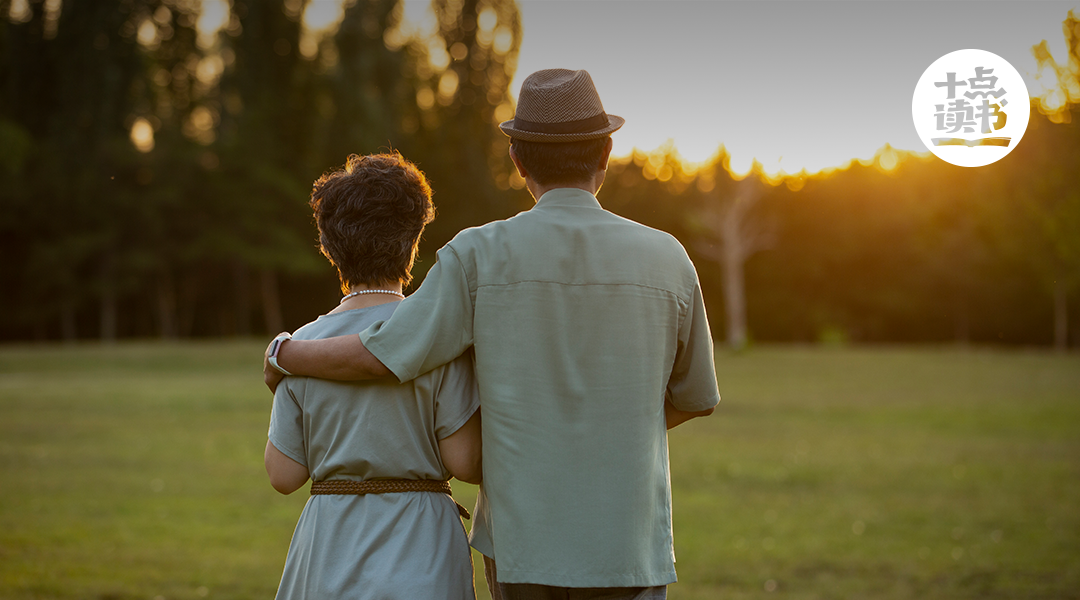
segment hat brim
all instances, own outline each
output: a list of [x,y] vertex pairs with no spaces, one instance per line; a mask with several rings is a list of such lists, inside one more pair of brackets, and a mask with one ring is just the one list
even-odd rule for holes
[[515,127],[515,120],[513,119],[504,122],[499,125],[500,130],[509,137],[534,142],[557,143],[583,141],[606,137],[623,126],[625,119],[615,115],[608,114],[608,126],[596,131],[553,134],[522,130]]

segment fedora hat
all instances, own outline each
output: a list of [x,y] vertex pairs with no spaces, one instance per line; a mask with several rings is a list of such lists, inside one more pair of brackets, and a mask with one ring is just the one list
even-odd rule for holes
[[526,141],[555,143],[580,141],[606,137],[621,127],[625,121],[622,117],[606,114],[589,72],[582,70],[550,69],[538,71],[528,76],[522,83],[514,118],[498,125],[503,133],[510,137]]

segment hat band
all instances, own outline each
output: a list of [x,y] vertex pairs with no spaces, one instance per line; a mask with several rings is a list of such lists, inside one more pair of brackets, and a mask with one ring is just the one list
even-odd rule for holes
[[551,123],[534,122],[515,117],[514,122],[514,127],[520,130],[535,133],[558,134],[586,133],[600,130],[609,125],[609,120],[606,112],[602,112],[592,117],[574,121]]

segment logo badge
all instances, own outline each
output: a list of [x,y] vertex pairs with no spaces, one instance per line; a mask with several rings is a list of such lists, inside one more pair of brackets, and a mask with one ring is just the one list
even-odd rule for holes
[[917,83],[912,101],[912,117],[917,132],[924,145],[939,158],[955,165],[966,167],[984,166],[1000,160],[1016,147],[1026,130],[1030,116],[1029,94],[1022,77],[1006,60],[990,52],[974,49],[963,49],[944,55],[927,68]]

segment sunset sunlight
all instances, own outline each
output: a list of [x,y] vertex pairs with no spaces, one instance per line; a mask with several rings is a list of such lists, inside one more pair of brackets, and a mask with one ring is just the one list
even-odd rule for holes
[[[516,96],[521,79],[532,71],[553,66],[588,69],[608,100],[607,110],[626,118],[627,124],[613,137],[616,157],[672,146],[690,169],[715,159],[722,148],[729,155],[732,174],[744,177],[757,161],[762,172],[774,178],[841,168],[854,160],[892,170],[902,152],[926,153],[913,128],[906,106],[919,74],[938,56],[958,48],[984,46],[1009,60],[1022,74],[1033,96],[1051,113],[1066,104],[1070,89],[1057,84],[1062,73],[1036,62],[1032,48],[1044,41],[1045,54],[1067,64],[1060,23],[1069,10],[1080,11],[1076,1],[998,6],[1007,16],[974,31],[945,35],[945,13],[963,11],[963,7],[925,4],[834,5],[787,3],[633,3],[627,9],[621,29],[595,29],[588,26],[607,10],[603,2],[547,2],[528,0],[519,3],[524,34],[510,95]],[[453,57],[432,38],[438,21],[425,0],[404,0],[399,28],[388,35],[388,44],[411,38],[432,40],[427,57],[436,72],[446,69]],[[305,26],[299,49],[307,57],[315,56],[317,38],[334,30],[342,17],[342,3],[337,0],[309,2],[301,15]],[[222,0],[205,0],[199,24],[201,40],[228,24],[226,3]],[[423,89],[416,100],[424,108],[455,93],[456,78],[442,77],[436,90]],[[500,43],[491,12],[478,18],[479,34]],[[851,49],[887,45],[912,48],[912,52],[853,54]],[[877,31],[875,23],[886,21],[908,23],[889,32]],[[497,113],[509,119],[507,109]]]
[[[525,74],[555,65],[589,70],[600,89],[606,91],[607,110],[626,118],[627,124],[613,137],[616,155],[629,154],[633,148],[648,151],[671,142],[685,161],[700,163],[714,157],[722,145],[730,156],[732,173],[746,174],[756,159],[767,174],[778,176],[840,167],[854,160],[870,163],[884,150],[884,164],[895,165],[899,151],[926,152],[911,123],[910,100],[918,75],[938,57],[958,48],[979,47],[1005,57],[1022,73],[1033,96],[1042,89],[1054,107],[1066,104],[1050,73],[1045,86],[1036,85],[1038,67],[1031,49],[1045,39],[1050,54],[1066,64],[1061,24],[1070,9],[1080,13],[1078,2],[995,3],[997,19],[981,20],[978,27],[955,29],[950,24],[968,21],[965,5],[924,3],[831,3],[646,2],[629,4],[615,29],[592,28],[591,24],[605,20],[604,2],[554,3],[527,0],[521,3],[524,33],[514,94]],[[904,52],[878,52],[874,48],[903,48]],[[893,24],[885,31],[879,25],[885,22]]]

